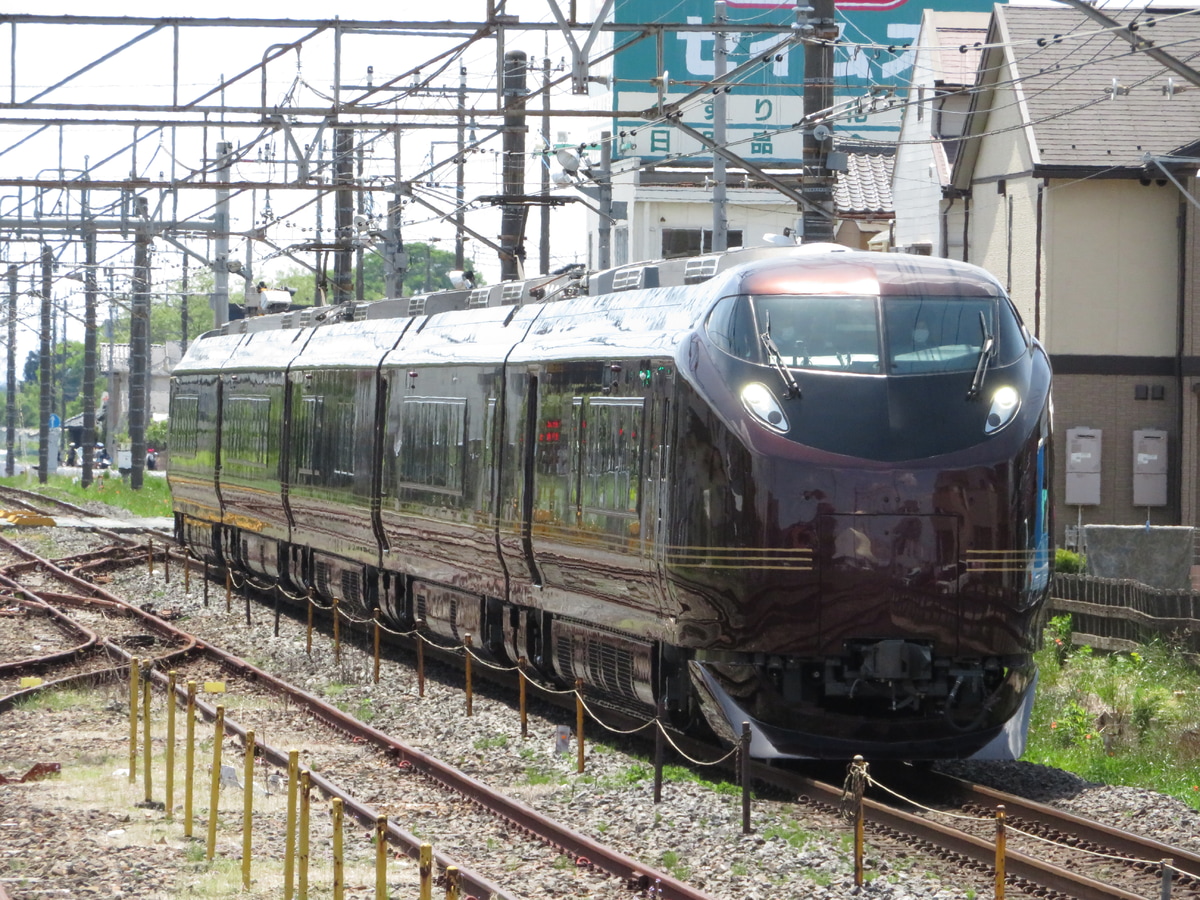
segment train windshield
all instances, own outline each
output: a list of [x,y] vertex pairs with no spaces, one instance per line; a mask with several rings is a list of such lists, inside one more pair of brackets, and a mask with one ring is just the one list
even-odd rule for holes
[[997,337],[1003,358],[1024,347],[1019,324],[1005,320],[996,336],[997,301],[992,298],[910,297],[830,296],[761,295],[727,298],[716,305],[709,318],[707,329],[715,344],[736,357],[766,365],[781,363],[789,368],[895,375],[968,371],[976,368],[987,337]]

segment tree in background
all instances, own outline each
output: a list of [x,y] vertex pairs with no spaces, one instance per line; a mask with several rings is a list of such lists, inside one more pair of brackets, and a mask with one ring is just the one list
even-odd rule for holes
[[[454,253],[437,249],[431,243],[411,242],[404,245],[408,256],[408,268],[404,276],[403,295],[408,296],[433,291],[453,289],[447,273],[456,269]],[[315,293],[315,276],[312,271],[298,267],[294,267],[276,276],[267,283],[270,288],[294,288],[293,305],[312,306]],[[363,255],[363,300],[371,301],[385,298],[385,278],[383,257],[379,252],[369,251]],[[328,299],[333,279],[333,272],[326,272],[326,295]],[[485,282],[477,276],[477,284],[482,286]]]
[[[183,307],[187,308],[187,337],[189,343],[215,326],[210,301],[214,280],[211,270],[199,269],[190,271],[186,296],[179,281],[156,284],[151,298],[149,340],[151,344],[179,343],[183,338]],[[403,287],[403,296],[451,289],[448,273],[455,269],[454,253],[435,248],[432,243],[410,242],[404,246],[409,256]],[[99,413],[100,397],[107,388],[103,361],[107,356],[104,344],[128,345],[130,338],[130,295],[117,294],[111,306],[102,300],[97,311],[98,366],[95,403]],[[67,418],[82,412],[83,342],[65,341],[54,347],[56,392],[65,392]],[[39,353],[33,350],[26,359],[17,391],[18,416],[20,427],[36,427],[39,414]],[[313,306],[316,280],[313,271],[296,266],[268,280],[269,288],[294,288],[293,305]],[[363,264],[364,300],[383,299],[385,284],[383,258],[378,252],[365,252]],[[240,279],[231,279],[230,302],[244,301],[244,291],[233,290]],[[332,272],[326,272],[326,284],[332,284]],[[55,411],[61,409],[57,393]],[[478,275],[476,283],[482,286],[485,282]]]

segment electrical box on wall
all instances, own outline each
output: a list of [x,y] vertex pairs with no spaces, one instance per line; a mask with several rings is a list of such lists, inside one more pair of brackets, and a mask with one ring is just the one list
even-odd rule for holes
[[1133,506],[1138,507],[1167,506],[1167,432],[1162,430],[1147,429],[1133,431]]
[[1067,430],[1066,491],[1066,504],[1071,505],[1098,505],[1100,501],[1101,469],[1101,444],[1102,430],[1082,427]]

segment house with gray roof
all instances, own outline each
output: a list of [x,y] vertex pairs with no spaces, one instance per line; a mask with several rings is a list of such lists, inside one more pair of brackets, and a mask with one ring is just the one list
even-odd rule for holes
[[[1046,344],[1055,369],[1055,481],[1058,492],[1058,539],[1071,538],[1080,523],[1194,525],[1200,517],[1200,331],[1196,323],[1200,291],[1197,270],[1196,150],[1200,137],[1200,78],[1185,62],[1200,52],[1200,11],[1160,9],[1109,13],[1124,29],[1109,28],[1076,9],[996,5],[991,16],[963,130],[944,196],[956,216],[942,215],[944,227],[960,229],[960,239],[946,248],[955,256],[988,268],[1006,286],[1030,330]],[[1146,51],[1158,47],[1185,63],[1173,70]]]
[[990,14],[982,12],[951,12],[925,9],[916,41],[912,80],[905,103],[897,142],[891,187],[896,209],[893,231],[893,246],[902,251],[939,256],[961,256],[961,208],[956,207],[956,199],[944,197],[969,108],[982,45],[987,35]]

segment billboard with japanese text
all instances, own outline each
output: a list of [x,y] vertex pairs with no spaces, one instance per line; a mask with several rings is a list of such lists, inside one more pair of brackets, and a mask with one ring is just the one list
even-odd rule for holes
[[[900,124],[900,107],[911,72],[915,41],[924,8],[987,12],[992,8],[992,0],[925,0],[919,5],[908,0],[846,0],[835,3],[840,37],[834,60],[835,102],[830,123],[836,134],[883,142],[894,140]],[[665,78],[665,101],[679,100],[713,77],[715,33],[704,31],[667,31],[661,39],[621,35],[613,65],[614,109],[621,112],[648,111],[651,117],[618,116],[614,124],[617,135],[614,157],[710,159],[701,142],[653,116]],[[803,116],[804,48],[793,42],[738,80],[727,97],[727,143],[735,153],[757,163],[798,164],[802,157],[802,135],[795,126]],[[790,25],[796,21],[795,3],[772,0],[727,0],[727,71],[775,48],[786,35],[755,30],[763,25]],[[648,22],[706,24],[713,22],[713,0],[616,0],[614,16],[618,23]],[[681,116],[683,123],[711,136],[714,116],[711,93],[686,105]]]

